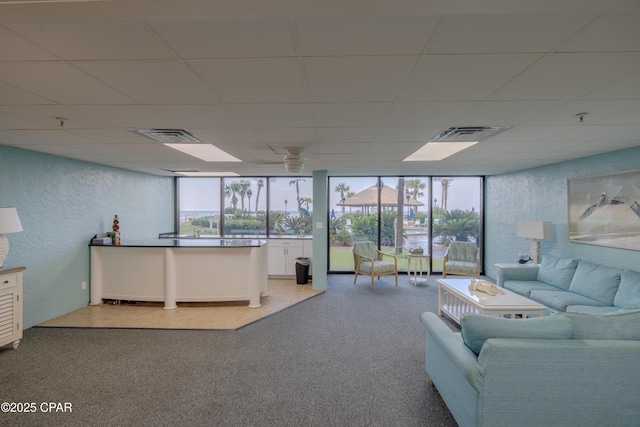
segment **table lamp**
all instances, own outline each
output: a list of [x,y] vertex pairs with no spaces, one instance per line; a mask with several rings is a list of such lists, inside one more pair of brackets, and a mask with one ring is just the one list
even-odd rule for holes
[[24,231],[23,230],[15,207],[0,207],[0,269],[2,269],[4,261],[9,251],[9,244],[5,234]]
[[544,221],[521,221],[518,225],[517,237],[526,238],[530,240],[530,255],[531,259],[534,263],[538,264],[540,260],[540,240],[549,239],[552,237],[552,223]]

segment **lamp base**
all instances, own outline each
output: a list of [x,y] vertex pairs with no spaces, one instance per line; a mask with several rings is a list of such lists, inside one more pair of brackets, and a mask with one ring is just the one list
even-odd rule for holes
[[535,264],[539,264],[541,258],[540,247],[540,240],[536,239],[530,239],[530,255],[531,259]]
[[4,261],[8,253],[9,249],[9,245],[8,240],[4,234],[0,234],[0,270],[1,268],[2,270]]

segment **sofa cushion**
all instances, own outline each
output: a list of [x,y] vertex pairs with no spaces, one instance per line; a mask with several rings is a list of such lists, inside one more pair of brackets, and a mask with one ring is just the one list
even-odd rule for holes
[[601,302],[606,305],[612,305],[621,280],[621,270],[600,265],[581,260],[579,263],[570,285],[569,291],[588,297]]
[[461,335],[466,346],[478,355],[485,341],[490,338],[548,339],[570,339],[572,334],[572,320],[558,316],[551,316],[522,319],[510,319],[470,313],[466,313],[461,318]]
[[531,299],[545,305],[553,310],[562,311],[566,311],[567,306],[574,305],[584,305],[600,307],[608,305],[588,297],[568,291],[533,290],[530,295],[530,299]]
[[614,305],[623,308],[640,308],[640,272],[629,270],[623,270],[621,274],[621,281],[614,299]]
[[640,328],[637,327],[640,323],[640,309],[632,310],[625,310],[623,309],[616,312],[596,315],[595,314],[575,313],[558,313],[550,317],[560,317],[570,319],[573,324],[573,328],[572,339],[588,339],[611,340],[640,340]]
[[578,265],[578,260],[574,259],[557,257],[552,255],[543,255],[542,261],[538,273],[537,281],[553,285],[564,290],[568,290],[575,272]]
[[623,309],[613,306],[599,306],[577,305],[570,305],[566,307],[566,312],[582,313],[595,314],[602,314],[616,312]]
[[561,290],[561,289],[552,285],[538,281],[514,280],[508,280],[503,283],[504,288],[508,289],[516,293],[524,296],[528,298],[532,290]]

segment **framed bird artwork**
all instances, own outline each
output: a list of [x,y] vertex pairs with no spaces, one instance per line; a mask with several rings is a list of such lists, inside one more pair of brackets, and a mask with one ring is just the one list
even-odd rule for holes
[[570,242],[589,244],[635,250],[640,250],[640,170],[634,170],[602,175],[572,178],[568,179],[568,208],[569,238]]

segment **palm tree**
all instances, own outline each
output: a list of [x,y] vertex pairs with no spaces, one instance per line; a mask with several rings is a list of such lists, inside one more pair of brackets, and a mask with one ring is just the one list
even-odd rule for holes
[[[420,191],[426,189],[426,184],[419,179],[409,179],[405,181],[405,187],[411,192],[413,200],[417,200],[419,196],[424,196],[424,193]],[[414,208],[416,214],[418,211],[418,207],[416,204]]]
[[245,207],[244,200],[248,190],[250,188],[251,184],[249,181],[245,180],[240,180],[238,183],[238,193],[240,196],[241,206],[241,210],[244,211]]
[[448,194],[448,189],[451,183],[452,179],[448,178],[435,178],[436,180],[441,182],[442,192],[441,202],[441,206],[446,212],[447,208]]
[[[350,187],[344,183],[339,183],[336,187],[334,191],[338,193],[340,193],[340,201],[344,203],[345,198],[345,194],[349,192],[350,191]],[[342,212],[344,215],[345,211],[345,207],[346,206],[342,205]]]
[[297,178],[292,180],[289,182],[289,185],[295,185],[296,189],[296,197],[298,208],[299,212],[302,204],[300,196],[299,183],[301,181],[306,181],[305,179],[301,178]]
[[308,197],[303,197],[301,201],[301,204],[305,204],[306,209],[308,212],[309,208],[309,204],[312,203],[312,199]]
[[238,200],[237,195],[239,193],[240,189],[240,184],[237,182],[232,182],[226,185],[225,186],[224,193],[226,197],[230,197],[234,212],[237,210],[237,204]]
[[255,201],[255,212],[258,212],[259,197],[260,197],[261,190],[264,186],[264,179],[260,178],[258,179],[257,180],[257,188],[258,188]]

